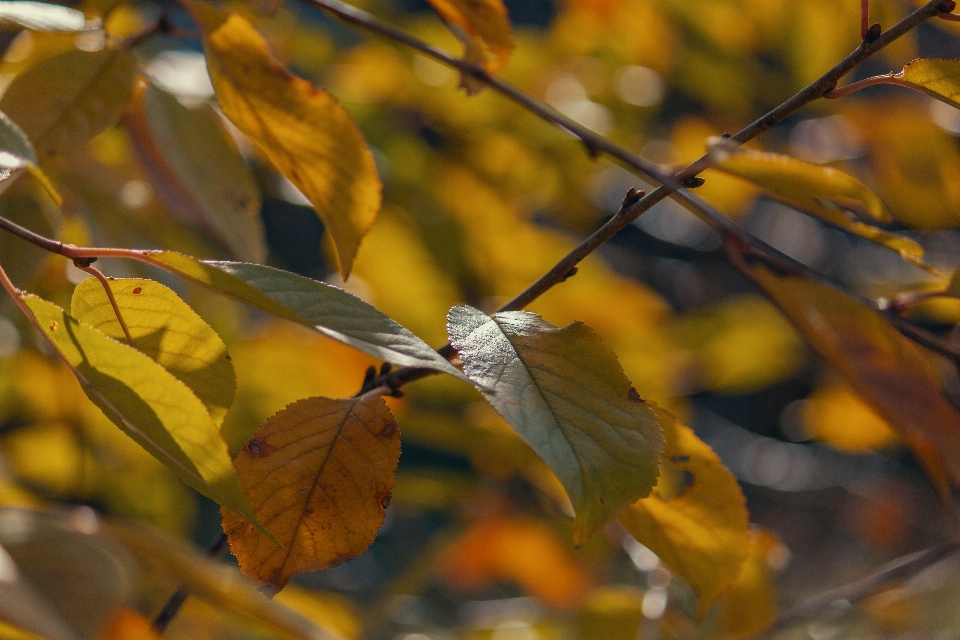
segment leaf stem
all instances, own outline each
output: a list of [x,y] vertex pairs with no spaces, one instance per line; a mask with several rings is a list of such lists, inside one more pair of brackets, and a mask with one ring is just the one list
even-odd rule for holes
[[861,0],[861,11],[860,9],[861,17],[860,25],[861,33],[861,40],[865,40],[867,36],[869,25],[869,20],[870,0]]
[[815,597],[792,607],[779,616],[770,628],[753,638],[759,640],[773,637],[777,633],[807,619],[831,612],[841,612],[848,609],[850,605],[872,594],[885,585],[892,582],[904,580],[916,575],[925,569],[957,553],[960,549],[960,541],[953,541],[897,559],[881,567],[876,573]]
[[107,296],[123,332],[131,347],[137,348],[122,315],[108,281],[104,274],[89,264],[92,259],[75,259],[73,262],[77,268],[96,277],[104,289]]

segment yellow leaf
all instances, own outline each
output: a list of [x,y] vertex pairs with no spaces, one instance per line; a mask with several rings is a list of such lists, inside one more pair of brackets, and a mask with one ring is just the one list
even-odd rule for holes
[[779,275],[759,264],[751,270],[755,281],[779,307],[810,344],[863,399],[895,429],[922,462],[935,485],[945,497],[949,492],[948,484],[960,487],[960,412],[945,398],[939,376],[926,352],[895,329],[883,315],[830,288],[798,277]]
[[571,607],[581,600],[590,584],[589,576],[574,562],[569,551],[554,532],[544,524],[530,517],[494,515],[472,523],[468,530],[445,550],[438,563],[437,570],[441,578],[447,583],[465,590],[477,589],[497,581],[509,581],[518,584],[528,593],[554,607]]
[[190,486],[229,509],[254,517],[242,494],[227,453],[227,449],[205,407],[187,387],[150,358],[130,347],[120,343],[66,314],[56,305],[32,295],[23,295],[21,299],[35,317],[36,325],[74,371],[88,397],[122,430]]
[[899,74],[893,75],[892,79],[898,80],[902,83],[960,109],[960,60],[932,59],[917,59],[907,64]]
[[237,14],[227,14],[199,0],[188,0],[185,4],[202,30],[209,71],[219,104],[225,116],[245,134],[259,145],[281,173],[286,177],[310,200],[332,238],[341,275],[347,278],[361,240],[374,223],[381,201],[381,186],[371,153],[349,114],[326,92],[289,73],[270,52],[266,42],[250,23]]
[[749,520],[744,498],[736,480],[710,448],[697,437],[691,429],[679,423],[665,410],[655,407],[665,434],[666,444],[661,465],[661,479],[649,497],[640,500],[622,510],[618,519],[631,535],[654,552],[693,589],[697,597],[697,615],[703,616],[713,601],[734,582],[746,557],[749,539]]
[[923,249],[918,243],[859,220],[847,211],[852,210],[878,222],[890,223],[893,218],[879,197],[865,185],[848,174],[832,168],[810,163],[787,156],[742,149],[732,149],[721,143],[713,147],[711,152],[718,161],[716,169],[745,179],[766,189],[777,199],[852,234],[859,236],[899,253],[904,259],[926,268],[922,261]]
[[90,52],[73,49],[43,61],[15,78],[0,99],[0,109],[21,127],[32,142],[40,157],[62,154],[82,144],[116,122],[120,117],[131,95],[135,76],[135,62],[131,53],[125,50],[108,48],[100,51]]
[[[508,14],[502,0],[427,0],[461,40],[465,46],[464,60],[485,68],[490,75],[495,74],[504,67],[514,46]],[[462,76],[461,83],[471,95],[478,92],[484,85],[466,76]],[[491,55],[488,59],[487,50]]]
[[834,384],[817,389],[809,398],[800,417],[805,431],[816,440],[823,442],[838,450],[855,453],[861,453],[883,448],[898,441],[897,436],[888,423],[857,395],[844,385]]
[[[236,385],[235,373],[224,344],[216,332],[170,289],[152,280],[138,279],[110,279],[109,284],[120,312],[134,342],[132,346],[152,359],[186,385],[206,406],[212,420],[219,427],[233,402]],[[87,278],[74,289],[70,314],[79,321],[122,343],[126,343],[126,337],[104,288],[96,278]]]
[[133,103],[127,113],[125,122],[141,164],[151,178],[155,189],[175,214],[201,226],[227,247],[234,256],[242,261],[260,263],[266,259],[265,232],[260,218],[261,196],[254,177],[236,150],[228,141],[215,112],[208,103],[189,108],[180,104],[174,96],[154,86],[140,84],[135,92]]
[[778,594],[771,564],[786,552],[775,533],[764,531],[752,531],[750,535],[749,552],[737,578],[717,603],[719,626],[724,633],[737,637],[751,636],[764,630],[773,622],[779,608]]
[[451,309],[447,321],[452,345],[457,349],[468,377],[479,385],[493,390],[482,392],[489,402],[551,468],[563,485],[576,511],[574,537],[578,544],[586,540],[628,504],[648,494],[654,484],[663,440],[656,413],[642,400],[622,370],[615,354],[586,326],[578,322],[561,329],[528,312],[503,312],[489,316],[464,304]]
[[111,615],[106,625],[97,636],[95,640],[161,640],[164,636],[152,627],[151,621],[142,614],[134,610],[126,608],[120,608]]
[[399,429],[384,400],[377,395],[343,400],[310,398],[298,401],[268,419],[233,460],[244,493],[259,518],[282,547],[241,518],[223,509],[223,528],[245,576],[279,590],[297,573],[331,568],[364,552],[373,540],[388,507],[400,452]]

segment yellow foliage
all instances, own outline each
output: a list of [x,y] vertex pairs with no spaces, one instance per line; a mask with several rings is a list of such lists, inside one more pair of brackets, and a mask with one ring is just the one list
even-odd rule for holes
[[899,441],[895,432],[886,421],[882,418],[865,402],[844,385],[831,384],[817,389],[808,399],[801,416],[802,424],[806,432],[812,437],[842,451],[858,453],[885,448]]

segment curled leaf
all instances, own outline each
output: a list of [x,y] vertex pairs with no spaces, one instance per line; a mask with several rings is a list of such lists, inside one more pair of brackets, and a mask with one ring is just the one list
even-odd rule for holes
[[666,439],[659,481],[650,496],[633,503],[620,512],[619,520],[631,535],[654,552],[693,589],[696,595],[698,614],[702,617],[715,599],[736,580],[747,557],[749,542],[749,519],[744,497],[736,480],[712,450],[696,436],[690,428],[679,423],[665,410],[654,406]]
[[394,483],[394,474],[400,455],[399,428],[381,396],[366,396],[344,400],[310,398],[298,401],[271,417],[238,453],[234,463],[244,493],[259,518],[282,547],[241,518],[224,510],[223,527],[244,574],[279,590],[297,573],[331,568],[364,552],[371,543],[383,521]]
[[747,180],[767,190],[775,198],[838,228],[876,243],[900,254],[904,259],[924,268],[929,268],[922,262],[923,250],[916,242],[889,232],[857,218],[851,211],[877,222],[888,223],[892,221],[892,216],[878,196],[863,183],[842,171],[796,159],[788,156],[729,147],[721,143],[713,146],[711,152],[717,161],[716,169]]
[[260,146],[279,171],[293,183],[310,201],[332,238],[341,275],[347,279],[362,238],[374,223],[381,201],[381,187],[372,155],[355,123],[346,111],[325,91],[289,73],[271,53],[264,38],[241,15],[224,13],[210,5],[196,0],[186,0],[185,4],[202,30],[209,71],[219,105],[226,117],[241,131]]
[[493,391],[483,391],[488,401],[552,469],[566,490],[576,512],[574,539],[581,543],[627,505],[649,493],[656,479],[663,439],[656,413],[641,399],[624,374],[615,354],[586,326],[577,322],[560,330],[530,312],[505,312],[489,316],[469,306],[456,306],[448,314],[448,328],[453,346],[458,350],[468,378]]
[[[172,290],[154,281],[142,279],[113,279],[108,281],[118,307],[134,342],[132,346],[152,359],[186,385],[203,402],[215,424],[219,427],[233,402],[236,385],[236,377],[224,343],[216,332]],[[126,336],[104,288],[96,278],[88,278],[75,287],[70,313],[79,321],[122,343],[126,343]]]
[[[488,74],[493,75],[500,71],[506,64],[513,48],[513,43],[508,13],[502,0],[427,0],[463,43],[465,50],[464,59],[485,69]],[[461,79],[461,85],[472,95],[483,89],[483,84],[465,75]]]

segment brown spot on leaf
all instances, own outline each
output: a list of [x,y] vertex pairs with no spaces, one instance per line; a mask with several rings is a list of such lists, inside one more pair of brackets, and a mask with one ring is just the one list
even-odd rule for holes
[[675,463],[679,464],[680,463],[684,463],[689,462],[690,458],[688,455],[675,455],[671,456],[670,460]]
[[253,440],[248,443],[247,448],[250,453],[254,455],[258,455],[262,454],[263,450],[262,442],[258,440]]
[[635,403],[642,404],[645,402],[639,395],[635,388],[631,387],[628,392],[627,396],[629,400]]
[[141,287],[137,287],[132,290],[132,292],[135,296],[136,295],[140,294],[142,292],[142,288]]
[[385,509],[389,507],[392,498],[391,495],[386,495],[381,498],[380,502],[381,506]]
[[53,332],[57,330],[58,325],[56,321],[51,321],[49,328],[50,331]]

